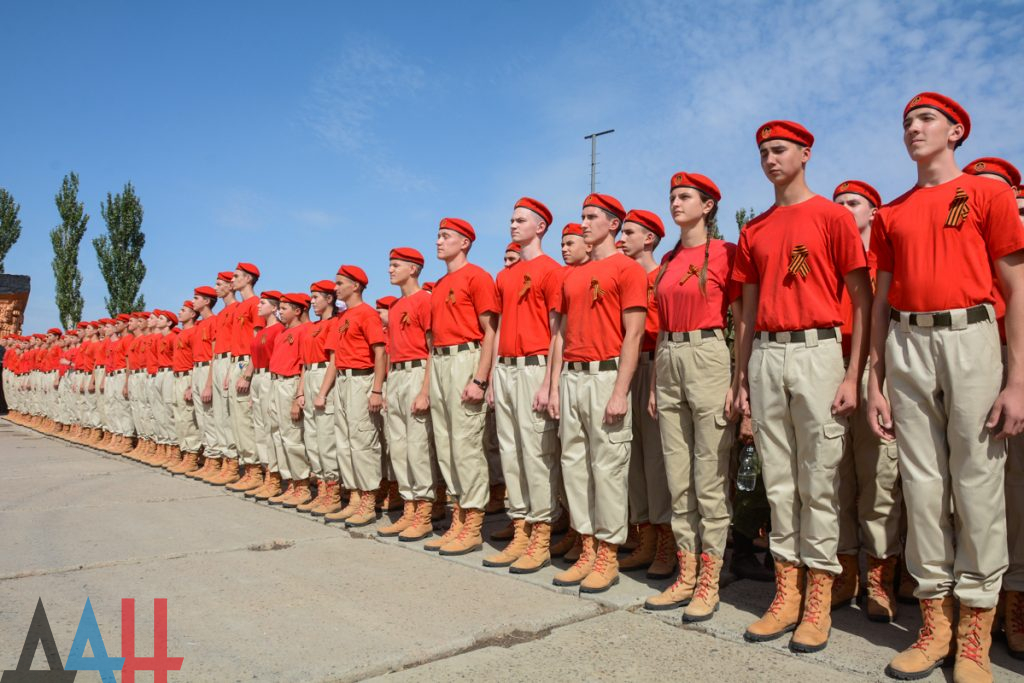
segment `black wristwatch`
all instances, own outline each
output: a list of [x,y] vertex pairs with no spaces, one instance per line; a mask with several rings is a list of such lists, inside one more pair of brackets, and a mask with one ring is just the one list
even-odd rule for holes
[[489,382],[485,380],[479,380],[473,377],[472,382],[478,386],[481,390],[486,391],[489,385]]

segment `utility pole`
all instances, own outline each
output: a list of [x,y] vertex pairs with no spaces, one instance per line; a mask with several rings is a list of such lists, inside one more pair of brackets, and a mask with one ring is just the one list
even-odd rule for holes
[[613,128],[608,130],[585,136],[585,140],[591,140],[591,193],[596,192],[596,161],[597,137],[615,132]]

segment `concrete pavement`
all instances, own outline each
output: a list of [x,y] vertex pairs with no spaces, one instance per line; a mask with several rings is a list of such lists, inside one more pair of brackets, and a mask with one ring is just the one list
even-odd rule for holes
[[[682,628],[678,612],[647,613],[641,602],[671,581],[645,581],[626,576],[609,593],[581,599],[576,591],[551,587],[550,578],[559,567],[524,577],[480,566],[482,551],[458,558],[442,558],[415,545],[375,537],[374,526],[351,533],[295,512],[252,502],[239,495],[118,457],[46,437],[0,419],[0,463],[6,475],[0,501],[0,669],[15,668],[37,599],[42,598],[61,657],[66,660],[86,598],[90,599],[109,654],[120,655],[120,598],[136,598],[136,653],[147,657],[152,651],[152,599],[168,598],[168,654],[185,658],[181,673],[170,673],[170,681],[347,681],[381,677],[403,680],[651,680],[691,676],[732,681],[814,680],[826,676],[830,682],[889,680],[880,672],[894,651],[910,644],[920,621],[914,609],[904,605],[896,625],[869,623],[856,607],[836,611],[831,645],[824,652],[796,657],[786,649],[786,639],[756,646],[742,642],[742,631],[770,602],[772,585],[739,581],[723,587],[723,607],[711,622]],[[993,657],[998,681],[1024,680],[1024,668],[997,643]],[[81,671],[77,681],[99,680],[97,673]],[[948,669],[925,680],[944,681],[952,675]],[[502,519],[488,518],[488,530],[502,525]],[[42,652],[36,653],[35,667],[45,668]]]

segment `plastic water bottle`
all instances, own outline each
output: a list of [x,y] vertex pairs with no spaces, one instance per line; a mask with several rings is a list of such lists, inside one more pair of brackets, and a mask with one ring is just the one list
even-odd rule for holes
[[736,481],[738,490],[749,492],[755,489],[757,482],[759,467],[758,456],[755,448],[753,444],[747,444],[741,451]]

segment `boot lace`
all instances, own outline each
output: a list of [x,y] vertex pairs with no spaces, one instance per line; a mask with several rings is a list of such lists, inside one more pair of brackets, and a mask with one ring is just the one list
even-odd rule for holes
[[963,638],[963,644],[961,650],[962,657],[973,661],[981,667],[982,663],[982,610],[961,605],[961,609],[970,609],[970,621],[967,632]]
[[807,600],[804,613],[804,620],[816,624],[820,620],[822,613],[822,594],[823,590],[824,576],[815,572],[812,579],[810,589],[807,596]]
[[797,571],[797,567],[786,567],[781,573],[777,568],[775,575],[776,587],[776,592],[774,598],[767,611],[776,617],[778,613],[782,608],[786,600],[786,574]]
[[694,600],[706,600],[711,589],[713,582],[714,570],[711,558],[707,553],[702,553],[701,558],[701,572],[698,581],[698,586],[694,596]]
[[[597,552],[593,572],[600,574],[604,572],[609,559],[608,546],[602,543]],[[590,553],[586,551],[586,546],[584,546],[585,552],[581,555],[580,562],[583,562],[584,558]]]
[[684,586],[686,571],[686,558],[689,556],[678,550],[676,554],[677,555],[679,567],[679,572],[676,580],[668,590],[672,592],[679,588]]
[[922,616],[923,622],[916,641],[911,647],[924,651],[929,647],[930,643],[934,638],[935,632],[934,616],[936,612],[935,604],[937,600],[930,599],[922,600]]

